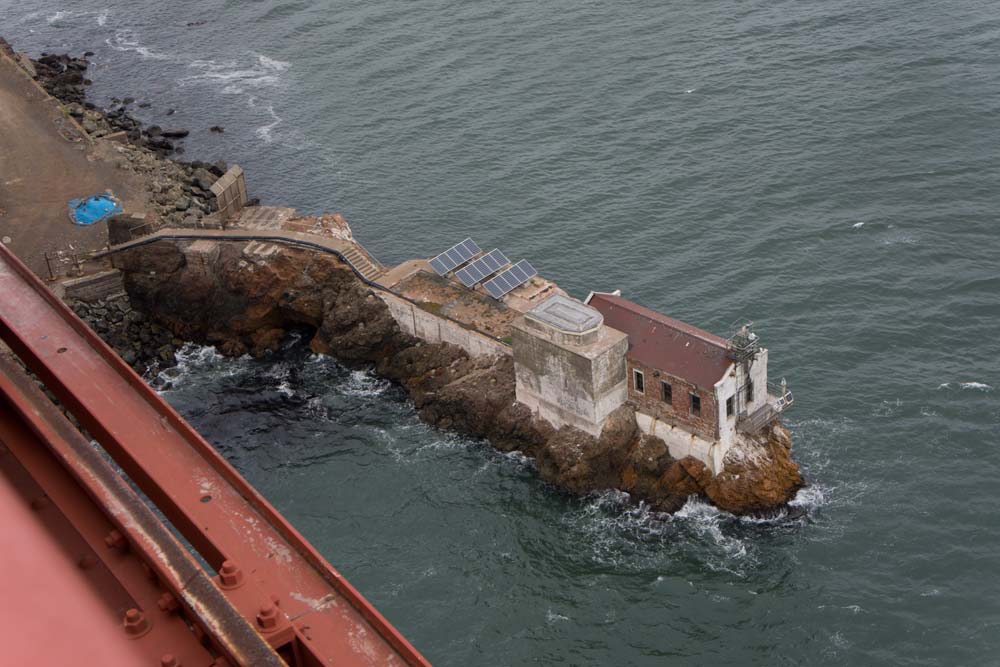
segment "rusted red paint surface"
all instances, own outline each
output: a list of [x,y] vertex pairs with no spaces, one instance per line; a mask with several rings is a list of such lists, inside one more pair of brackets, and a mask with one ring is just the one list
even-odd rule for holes
[[606,325],[625,333],[629,336],[629,356],[642,365],[663,371],[710,391],[725,374],[732,362],[729,356],[727,341],[720,337],[615,295],[595,292],[588,304],[602,313]]
[[[287,663],[295,665],[426,665],[430,664],[198,434],[4,248],[0,247],[0,336],[81,423],[215,571],[229,561],[225,576],[214,578],[227,601]],[[127,534],[124,539],[138,544],[136,535]]]

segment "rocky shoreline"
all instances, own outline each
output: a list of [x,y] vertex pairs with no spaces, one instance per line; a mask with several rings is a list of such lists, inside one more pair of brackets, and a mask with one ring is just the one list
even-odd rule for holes
[[[792,457],[789,432],[778,423],[740,456],[727,459],[724,471],[714,477],[702,462],[690,457],[674,461],[662,439],[642,434],[628,405],[615,413],[599,439],[569,427],[555,429],[515,400],[513,362],[509,355],[495,358],[472,357],[451,344],[428,344],[402,332],[383,301],[335,256],[287,247],[264,260],[244,257],[245,242],[215,241],[211,253],[203,245],[193,257],[188,244],[163,241],[126,252],[116,257],[128,295],[127,300],[73,305],[77,312],[137,370],[173,364],[174,352],[184,340],[214,345],[226,355],[263,355],[275,349],[290,330],[308,327],[315,332],[310,347],[350,365],[372,365],[380,375],[406,388],[423,420],[435,426],[486,439],[503,452],[517,450],[535,459],[541,478],[555,487],[575,495],[617,488],[661,511],[676,511],[695,495],[735,514],[771,514],[784,508],[804,482]],[[122,167],[141,173],[149,183],[150,208],[156,224],[196,227],[210,210],[208,188],[226,165],[176,162],[167,156],[178,147],[161,129],[144,128],[128,114],[126,103],[103,113],[85,101],[87,60],[46,54],[30,63],[40,81],[94,137],[124,132],[131,143],[121,146]]]
[[640,432],[630,405],[616,411],[599,439],[571,427],[556,429],[516,401],[513,361],[509,354],[491,358],[475,357],[448,343],[429,344],[402,332],[383,300],[336,256],[287,246],[263,259],[243,252],[247,243],[229,241],[191,242],[163,240],[121,253],[115,260],[134,304],[182,339],[213,345],[226,355],[263,355],[275,349],[291,330],[312,329],[312,350],[334,356],[347,365],[373,366],[378,374],[405,387],[424,422],[488,441],[503,452],[517,450],[535,460],[542,480],[575,495],[616,488],[660,511],[675,512],[692,496],[703,497],[718,507],[737,514],[770,515],[783,509],[805,483],[791,455],[790,433],[778,423],[726,461],[724,470],[717,476],[693,456],[675,461],[661,439]]

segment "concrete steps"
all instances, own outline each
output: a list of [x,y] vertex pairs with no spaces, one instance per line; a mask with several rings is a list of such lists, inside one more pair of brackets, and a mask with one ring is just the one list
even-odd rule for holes
[[366,279],[370,281],[376,280],[382,273],[381,269],[375,265],[364,255],[356,248],[352,246],[343,252],[343,256],[351,265],[356,270]]

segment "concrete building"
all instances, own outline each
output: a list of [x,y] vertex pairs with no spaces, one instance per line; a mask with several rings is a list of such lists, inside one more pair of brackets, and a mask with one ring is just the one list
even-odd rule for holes
[[769,395],[767,379],[767,350],[759,345],[757,338],[746,326],[728,340],[629,301],[618,294],[592,293],[585,303],[602,314],[605,324],[628,336],[627,367],[628,398],[635,405],[638,424],[646,432],[664,439],[675,459],[691,455],[703,462],[716,474],[722,470],[725,455],[738,440],[740,432],[752,435],[769,423],[791,402],[791,395],[783,385],[776,396]]
[[628,343],[626,334],[605,326],[600,312],[564,295],[554,295],[527,312],[512,324],[512,344],[515,367],[517,400],[557,427],[571,425],[596,437],[600,434],[607,416],[627,400],[626,354]]

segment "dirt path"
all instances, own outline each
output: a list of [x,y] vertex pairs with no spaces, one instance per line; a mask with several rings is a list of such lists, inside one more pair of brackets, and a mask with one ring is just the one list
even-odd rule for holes
[[10,237],[9,247],[41,277],[48,278],[44,252],[86,252],[102,248],[107,240],[106,226],[102,223],[88,227],[76,226],[68,219],[68,203],[71,199],[109,190],[120,199],[126,212],[141,211],[147,206],[142,180],[133,173],[115,168],[114,147],[101,142],[93,146],[70,119],[64,115],[55,101],[48,97],[10,58],[0,55],[0,237]]

